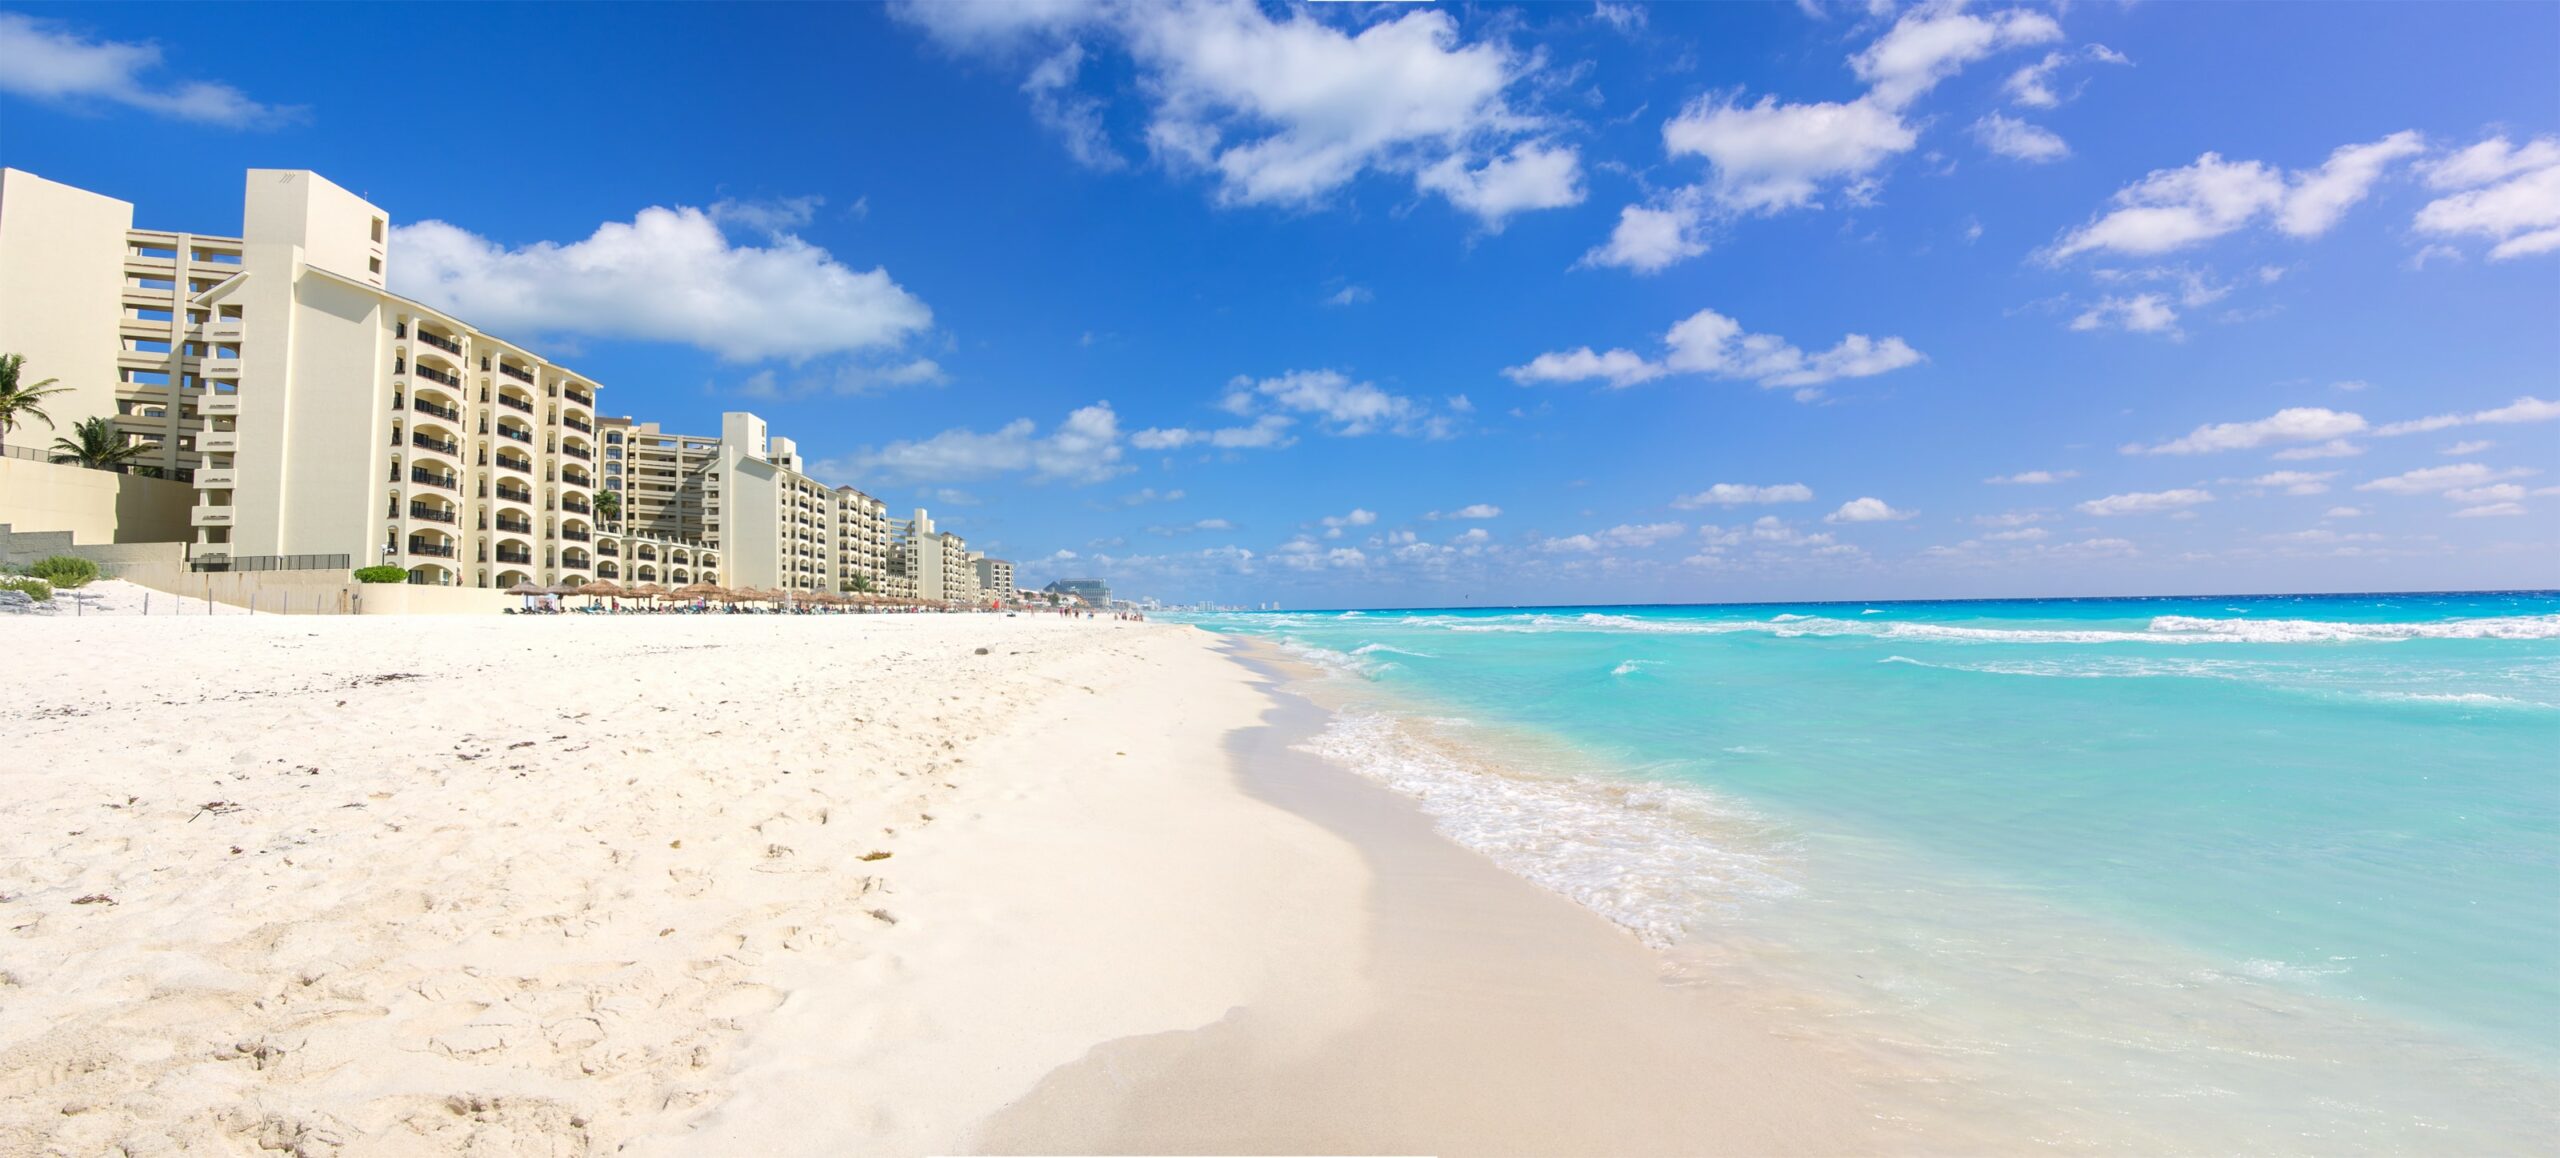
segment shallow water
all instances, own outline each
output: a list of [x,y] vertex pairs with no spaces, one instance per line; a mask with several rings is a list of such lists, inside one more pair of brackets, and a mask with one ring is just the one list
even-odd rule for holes
[[2522,1148],[2551,1141],[2560,1077],[2560,593],[2529,593],[1228,615],[1199,617],[1205,627],[1271,640],[1340,674],[1319,694],[1343,710],[1312,748],[1420,798],[1447,834],[1673,951],[1697,982],[1786,997],[1808,1026],[1862,1040],[1881,1066],[1926,1064],[1998,1079],[1978,1086],[2015,1092],[2024,1127],[2046,1142],[2294,1149]]

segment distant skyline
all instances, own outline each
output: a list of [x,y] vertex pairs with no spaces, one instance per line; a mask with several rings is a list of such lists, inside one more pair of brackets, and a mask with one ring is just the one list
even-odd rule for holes
[[746,408],[797,441],[823,480],[857,485],[1017,562],[1023,586],[1098,575],[1122,595],[1323,608],[2560,587],[2560,5],[1286,5],[1045,1],[1009,4],[437,7],[152,5],[0,7],[0,163],[133,202],[142,227],[234,232],[247,167],[312,168],[392,213],[391,287],[542,350],[604,383],[603,408],[697,433]]

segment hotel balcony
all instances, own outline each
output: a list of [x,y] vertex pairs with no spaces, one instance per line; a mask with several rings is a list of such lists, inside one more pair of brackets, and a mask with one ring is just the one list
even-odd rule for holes
[[534,495],[530,489],[513,489],[500,485],[495,492],[496,498],[502,501],[512,502],[530,505],[534,500]]
[[496,370],[499,374],[530,385],[534,380],[531,372],[502,361],[497,364]]
[[414,398],[409,403],[410,408],[420,413],[430,415],[454,422],[461,422],[461,412],[458,407],[441,405],[423,398]]
[[210,318],[200,326],[199,331],[205,341],[220,343],[239,343],[245,339],[245,321],[239,318]]
[[462,380],[460,375],[439,370],[421,363],[412,368],[414,373],[421,377],[459,390],[462,386]]
[[237,381],[241,373],[241,360],[235,355],[230,357],[222,357],[208,356],[201,359],[200,368],[206,378]]
[[418,537],[413,537],[407,541],[407,550],[409,554],[445,558],[454,558],[456,551],[453,542],[449,539],[441,541],[432,541]]
[[495,522],[495,529],[501,532],[515,534],[531,534],[533,530],[533,525],[530,520],[522,519],[510,519],[502,516]]
[[231,505],[198,505],[190,509],[190,524],[194,526],[227,526],[232,524],[236,508]]
[[560,506],[565,511],[582,515],[592,514],[593,507],[589,503],[575,495],[563,496]]
[[581,447],[564,445],[560,449],[561,453],[573,458],[592,462],[594,456],[592,451]]
[[496,433],[502,437],[529,444],[533,441],[529,431],[502,426],[497,427]]
[[584,528],[568,527],[561,530],[560,537],[567,540],[581,542],[591,541],[592,533]]
[[412,483],[436,487],[447,490],[459,490],[459,475],[432,473],[422,468],[412,467],[409,478]]
[[459,341],[441,336],[420,328],[416,333],[417,340],[457,356],[462,355],[462,347]]
[[216,469],[200,468],[195,473],[194,484],[198,489],[217,490],[231,489],[235,487],[237,473],[234,468],[220,468]]
[[456,523],[456,511],[449,507],[441,508],[413,501],[408,508],[408,513],[411,518],[448,524]]
[[201,453],[237,453],[239,448],[238,431],[226,431],[204,430],[197,435],[196,450]]
[[495,554],[496,561],[501,564],[520,565],[529,565],[534,561],[530,550],[510,551],[502,547]]
[[585,433],[593,433],[594,428],[592,423],[574,414],[569,414],[562,419],[563,424],[572,429]]
[[218,394],[208,393],[197,400],[197,409],[199,414],[206,417],[219,416],[237,416],[240,412],[240,403],[238,394]]
[[410,441],[413,446],[459,459],[462,452],[461,444],[457,441],[437,439],[423,433],[412,433]]
[[564,390],[564,398],[580,406],[592,409],[594,400],[592,394],[574,389]]
[[531,401],[509,394],[502,393],[496,396],[496,401],[500,405],[530,414],[534,409]]

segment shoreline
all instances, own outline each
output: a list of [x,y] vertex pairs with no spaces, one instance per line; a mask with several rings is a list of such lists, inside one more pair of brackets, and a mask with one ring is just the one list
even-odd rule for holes
[[[1839,1153],[1918,1144],[1908,1120],[1883,1125],[1847,1065],[1736,1006],[1676,983],[1672,962],[1602,916],[1513,874],[1443,836],[1414,801],[1301,749],[1330,713],[1284,686],[1286,659],[1232,637],[1222,647],[1273,704],[1259,726],[1236,733],[1227,744],[1237,785],[1250,796],[1314,822],[1358,851],[1369,873],[1361,999],[1348,1025],[1340,990],[1291,990],[1198,1029],[1102,1043],[989,1122],[980,1138],[987,1152],[1404,1152],[1454,1154]],[[1307,1025],[1343,1026],[1312,1041]]]

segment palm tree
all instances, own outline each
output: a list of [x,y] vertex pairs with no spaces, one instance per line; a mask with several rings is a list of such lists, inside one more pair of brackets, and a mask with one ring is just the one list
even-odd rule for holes
[[857,575],[849,578],[849,590],[858,593],[870,593],[873,589],[873,585],[867,577]]
[[144,447],[128,444],[107,418],[94,417],[76,424],[70,437],[56,437],[50,461],[77,465],[93,469],[123,471],[129,462],[143,453]]
[[30,417],[43,421],[49,429],[56,425],[40,404],[42,399],[49,396],[69,392],[69,388],[56,386],[57,379],[48,378],[31,384],[22,385],[20,379],[25,359],[21,354],[0,354],[0,447],[5,447],[5,434],[25,419]]
[[593,504],[596,511],[602,518],[610,522],[618,519],[620,504],[620,493],[611,490],[595,491]]

